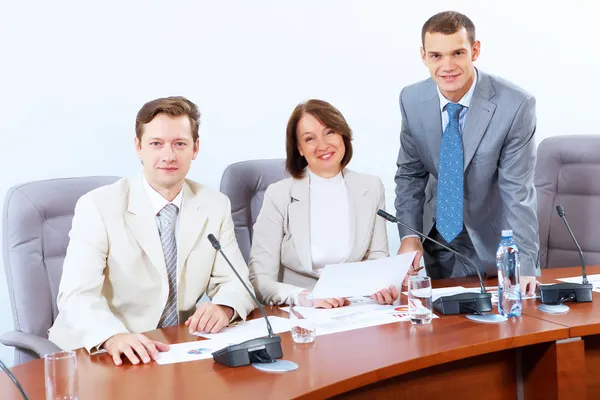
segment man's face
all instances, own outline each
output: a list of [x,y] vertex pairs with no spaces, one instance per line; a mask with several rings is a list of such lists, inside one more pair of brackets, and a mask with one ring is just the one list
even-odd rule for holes
[[164,113],[158,115],[150,122],[143,126],[143,132],[141,140],[135,139],[136,152],[143,163],[144,174],[150,185],[157,191],[175,189],[182,185],[191,165],[191,161],[196,158],[199,146],[199,140],[193,140],[189,117],[185,115],[176,117],[172,117]]
[[471,47],[466,29],[463,28],[453,34],[447,35],[440,33],[426,33],[424,40],[424,47],[421,48],[421,58],[429,70],[432,78],[438,86],[443,95],[451,101],[457,101],[464,96],[471,86],[474,76],[474,67],[473,62],[478,58],[480,50],[480,41],[475,41]]

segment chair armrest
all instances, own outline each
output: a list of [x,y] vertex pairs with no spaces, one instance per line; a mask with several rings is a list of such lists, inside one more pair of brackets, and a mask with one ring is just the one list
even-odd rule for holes
[[29,350],[35,352],[41,359],[48,353],[63,351],[55,344],[47,339],[24,332],[20,331],[10,331],[0,335],[0,342],[4,345]]

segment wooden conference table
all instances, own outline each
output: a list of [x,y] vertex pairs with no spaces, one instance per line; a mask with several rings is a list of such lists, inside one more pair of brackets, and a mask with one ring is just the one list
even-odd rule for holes
[[[317,399],[335,397],[356,399],[369,398],[397,398],[408,395],[420,399],[456,398],[517,399],[564,399],[599,398],[600,390],[600,350],[600,293],[594,293],[593,303],[570,304],[571,310],[565,315],[549,315],[537,311],[538,300],[525,300],[523,317],[500,324],[483,324],[470,321],[464,315],[444,316],[433,320],[431,325],[417,326],[402,322],[317,337],[313,344],[295,344],[288,333],[281,334],[284,358],[299,363],[299,370],[282,374],[261,372],[250,366],[229,368],[209,360],[163,365],[155,364],[114,366],[111,358],[105,354],[90,357],[84,350],[77,350],[80,400],[97,399],[187,399],[206,398]],[[31,399],[44,399],[44,365],[42,359],[13,367],[14,373]],[[172,343],[184,342],[203,339],[188,334],[185,327],[179,326],[149,332],[151,338]],[[551,283],[555,278],[581,275],[578,267],[543,271],[542,282]],[[20,395],[8,377],[3,374],[0,378],[0,398],[20,400]],[[477,282],[470,278],[435,281],[434,286],[476,286]],[[272,315],[288,315],[270,306],[267,311]],[[588,268],[588,274],[600,273],[600,266]],[[485,286],[495,285],[494,279],[489,279]],[[252,317],[261,317],[256,309]]]

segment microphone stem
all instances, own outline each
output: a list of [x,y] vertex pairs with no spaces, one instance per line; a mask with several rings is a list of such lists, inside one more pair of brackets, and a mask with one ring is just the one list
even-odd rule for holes
[[390,214],[382,210],[378,210],[377,214],[381,217],[391,222],[398,224],[416,234],[421,237],[434,243],[449,251],[458,257],[466,262],[474,269],[478,276],[480,285],[481,293],[486,294],[487,292],[483,283],[483,279],[479,270],[479,269],[475,263],[455,250],[435,240],[398,220],[397,218]]
[[562,216],[562,219],[566,226],[577,247],[580,258],[582,270],[582,282],[583,284],[587,284],[589,283],[587,277],[585,264],[583,256],[583,253],[578,243],[575,239],[575,237],[567,221],[565,216]]
[[480,273],[479,269],[473,261],[447,246],[441,243],[436,240],[424,235],[412,228],[406,225],[399,221],[396,221],[396,223],[402,226],[407,229],[408,229],[422,237],[427,240],[429,240],[454,254],[458,257],[466,262],[474,269],[478,276],[480,285],[481,293],[485,294],[487,292],[483,283],[483,279]]
[[261,312],[266,321],[269,337],[273,337],[274,335],[270,322],[262,306],[258,300],[255,296],[246,285],[241,277],[227,257],[219,247],[219,251],[225,260],[231,268],[246,290],[251,297],[259,306]]

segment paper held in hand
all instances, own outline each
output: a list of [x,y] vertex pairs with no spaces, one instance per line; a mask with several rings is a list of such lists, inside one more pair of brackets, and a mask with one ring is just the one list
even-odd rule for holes
[[344,263],[325,266],[312,292],[314,299],[350,297],[357,296],[369,296],[382,289],[387,288],[391,285],[401,288],[402,283],[417,252],[411,252],[386,258],[352,263]]

